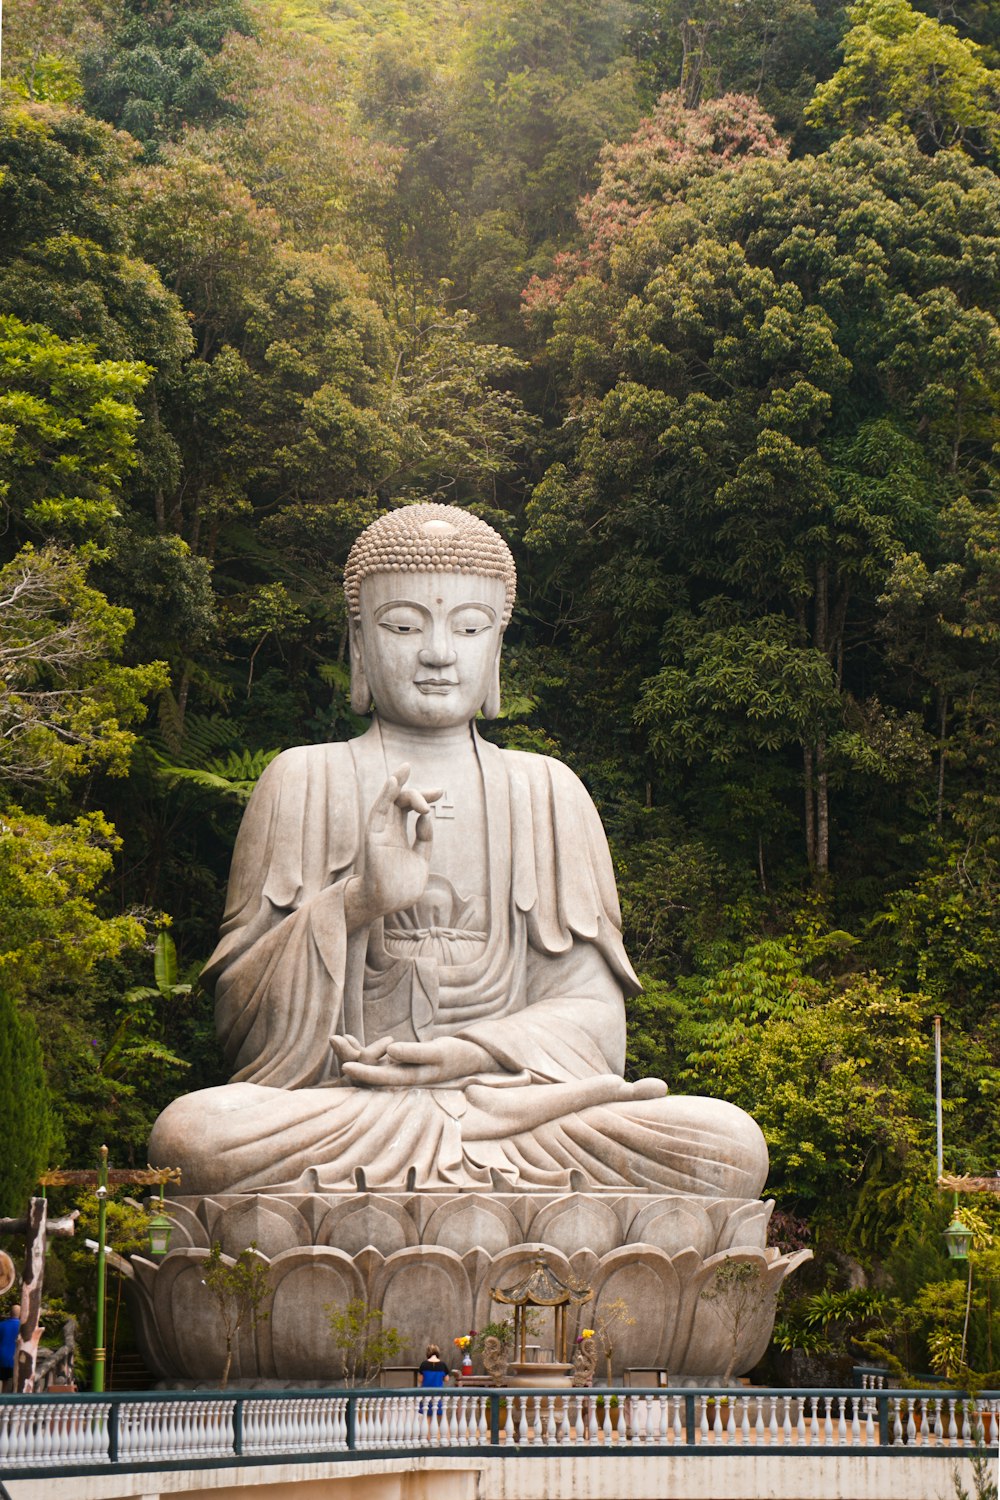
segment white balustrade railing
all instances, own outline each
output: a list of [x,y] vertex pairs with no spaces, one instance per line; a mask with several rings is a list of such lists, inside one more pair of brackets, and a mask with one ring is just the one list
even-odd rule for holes
[[349,1398],[345,1395],[324,1395],[294,1397],[277,1400],[273,1398],[245,1398],[242,1407],[242,1454],[257,1455],[332,1452],[348,1449],[347,1411]]
[[470,1389],[434,1391],[333,1391],[198,1395],[178,1392],[141,1396],[0,1396],[0,1475],[109,1466],[132,1468],[187,1461],[222,1462],[272,1455],[335,1455],[351,1452],[382,1453],[428,1449],[505,1449],[512,1454],[556,1447],[627,1452],[652,1448],[720,1448],[826,1452],[874,1449],[899,1452],[925,1450],[947,1456],[999,1441],[1000,1397],[874,1389],[827,1391],[640,1389],[523,1391]]
[[121,1403],[118,1408],[117,1439],[118,1462],[122,1464],[137,1464],[193,1458],[226,1457],[234,1452],[234,1399],[180,1402],[151,1399]]
[[108,1428],[110,1407],[107,1402],[43,1402],[13,1405],[0,1410],[0,1476],[13,1469],[59,1466],[74,1467],[108,1462]]

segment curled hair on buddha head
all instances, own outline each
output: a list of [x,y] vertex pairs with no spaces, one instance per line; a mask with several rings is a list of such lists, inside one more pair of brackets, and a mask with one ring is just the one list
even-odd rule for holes
[[377,572],[454,572],[499,579],[504,583],[506,596],[501,628],[505,629],[510,619],[516,590],[516,568],[509,548],[500,533],[476,516],[452,506],[426,502],[402,507],[378,518],[361,533],[352,546],[344,572],[344,588],[350,619],[358,618],[360,607],[360,587],[364,578]]

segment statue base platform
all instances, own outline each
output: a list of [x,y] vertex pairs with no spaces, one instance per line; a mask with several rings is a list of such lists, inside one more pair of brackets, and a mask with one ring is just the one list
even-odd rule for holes
[[[625,1190],[269,1193],[174,1198],[165,1206],[174,1223],[170,1252],[157,1264],[136,1256],[130,1292],[140,1344],[148,1368],[164,1380],[213,1381],[222,1373],[226,1339],[218,1307],[202,1281],[203,1264],[214,1242],[231,1260],[251,1244],[270,1267],[272,1292],[265,1318],[239,1332],[230,1381],[338,1381],[342,1361],[330,1338],[326,1309],[361,1297],[408,1341],[393,1363],[420,1364],[427,1343],[437,1343],[448,1363],[454,1338],[503,1315],[489,1293],[526,1275],[534,1258],[543,1254],[558,1275],[592,1285],[595,1300],[580,1310],[580,1326],[595,1326],[601,1310],[621,1298],[636,1321],[614,1326],[613,1369],[682,1369],[687,1377],[715,1377],[727,1369],[735,1351],[734,1376],[747,1372],[762,1356],[771,1336],[777,1292],[784,1280],[812,1251],[783,1255],[765,1243],[773,1203]],[[729,1261],[756,1267],[754,1276],[718,1281],[715,1273]]]
[[508,1388],[546,1389],[569,1389],[572,1383],[573,1369],[572,1365],[555,1363],[516,1362],[509,1364],[504,1384]]

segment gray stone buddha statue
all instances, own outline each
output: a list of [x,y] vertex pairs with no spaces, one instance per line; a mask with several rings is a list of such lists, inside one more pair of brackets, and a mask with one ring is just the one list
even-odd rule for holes
[[514,598],[515,565],[502,538],[481,520],[452,507],[422,503],[382,516],[353,547],[344,577],[351,632],[352,702],[358,713],[374,707],[370,729],[351,742],[293,748],[273,760],[258,784],[238,833],[220,942],[204,974],[215,987],[218,1032],[233,1071],[230,1084],[180,1097],[155,1122],[149,1160],[182,1167],[184,1194],[488,1189],[511,1191],[614,1188],[753,1200],[766,1182],[767,1150],[758,1125],[738,1107],[710,1098],[668,1095],[660,1080],[624,1081],[625,997],[639,989],[621,939],[619,906],[605,834],[588,793],[567,766],[548,757],[499,749],[477,734],[475,716],[498,713],[500,648]]

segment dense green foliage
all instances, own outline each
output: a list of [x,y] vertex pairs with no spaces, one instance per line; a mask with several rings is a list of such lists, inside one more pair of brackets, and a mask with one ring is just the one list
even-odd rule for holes
[[[894,0],[566,0],[430,5],[424,1],[8,0],[0,136],[0,997],[24,1058],[23,1149],[1,1189],[9,1212],[44,1157],[84,1165],[105,1139],[116,1162],[142,1161],[151,1120],[177,1090],[222,1081],[208,998],[195,979],[214,942],[238,817],[262,768],[283,745],[351,736],[341,571],[351,540],[382,508],[424,496],[475,506],[512,540],[522,581],[509,641],[499,742],[565,757],[589,784],[613,838],[628,942],[647,987],[629,1007],[629,1070],[739,1101],[762,1122],[773,1156],[771,1189],[820,1252],[813,1300],[789,1320],[789,1340],[849,1328],[848,1308],[820,1286],[861,1271],[885,1299],[853,1328],[917,1366],[955,1366],[956,1299],[935,1239],[948,1211],[934,1187],[932,1017],[944,1017],[947,1168],[988,1174],[1000,1158],[1000,818],[1000,188],[997,151],[1000,27],[990,4]],[[989,1205],[980,1214],[969,1351],[982,1370],[995,1360]],[[4,1107],[15,1061],[2,1054]]]
[[0,1205],[20,1205],[34,1190],[38,1174],[47,1164],[52,1145],[53,1122],[50,1095],[44,1072],[42,1050],[34,1020],[18,1007],[10,991],[0,984],[0,1129],[3,1133],[4,1149],[0,1173]]
[[145,0],[128,0],[104,31],[99,42],[82,54],[81,69],[85,104],[91,113],[126,130],[154,155],[163,139],[172,138],[191,125],[213,122],[235,111],[227,95],[229,80],[220,52],[229,33],[248,34],[252,29],[249,15],[241,0],[189,0],[183,5],[157,5]]

